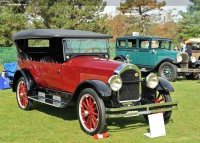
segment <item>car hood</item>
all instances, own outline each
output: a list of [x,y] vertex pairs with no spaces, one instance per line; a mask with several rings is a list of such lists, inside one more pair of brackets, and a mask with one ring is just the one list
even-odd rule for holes
[[68,61],[68,65],[69,64],[72,66],[80,67],[84,67],[94,69],[115,70],[118,66],[122,64],[122,62],[115,61],[113,60],[109,60],[105,58],[102,58],[98,56],[79,56],[77,57],[76,57]]
[[164,59],[169,58],[175,60],[176,60],[176,59],[178,52],[177,51],[163,50],[156,50],[156,55],[157,59],[156,57],[157,61],[158,62]]
[[159,54],[172,55],[177,55],[178,51],[168,50],[165,49],[161,50],[156,50],[156,53]]
[[122,64],[124,64],[125,63],[116,61],[112,60],[109,60],[105,58],[102,58],[98,56],[77,56],[79,57],[75,57],[64,63],[67,67],[71,69],[71,71],[74,71],[73,74],[76,73],[77,76],[80,76],[80,82],[85,80],[92,79],[98,79],[103,81],[106,82],[108,81],[109,77],[113,75],[115,70]]

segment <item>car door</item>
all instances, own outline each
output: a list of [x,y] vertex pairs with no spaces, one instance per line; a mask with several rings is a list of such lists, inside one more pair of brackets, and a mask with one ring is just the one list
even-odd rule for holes
[[132,61],[129,61],[133,64],[137,64],[137,55],[136,55],[138,50],[137,46],[136,39],[126,39],[126,55],[130,55],[130,60]]
[[43,84],[45,87],[54,89],[58,90],[62,90],[63,86],[62,88],[62,64],[57,63],[45,62],[40,63],[42,64],[43,72],[42,74]]
[[137,59],[137,65],[144,67],[151,67],[155,66],[156,58],[156,54],[155,50],[150,47],[152,46],[149,46],[151,42],[150,40],[139,40],[138,38],[139,47],[136,55]]

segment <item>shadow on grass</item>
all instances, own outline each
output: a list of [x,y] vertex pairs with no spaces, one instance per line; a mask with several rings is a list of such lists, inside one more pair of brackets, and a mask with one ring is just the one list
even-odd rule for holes
[[[141,115],[142,116],[118,118],[107,119],[106,122],[107,126],[106,127],[106,131],[113,132],[126,131],[136,129],[143,127],[148,127],[149,125],[149,123],[145,120],[143,116]],[[58,108],[54,107],[44,104],[38,102],[34,102],[33,106],[33,110],[37,110],[38,111],[47,114],[51,116],[56,116],[54,117],[60,118],[64,120],[76,120],[78,119],[77,114],[77,110],[75,106],[71,106],[64,108]],[[171,118],[167,124],[173,123],[174,122]],[[149,128],[147,130],[149,133]]]
[[148,122],[146,122],[146,120],[142,117],[144,116],[139,116],[135,117],[119,118],[111,119],[107,119],[107,130],[110,132],[118,132],[119,130],[121,131],[126,130],[130,130],[139,128],[148,126]]
[[[142,115],[140,116],[135,117],[121,118],[111,119],[107,119],[107,128],[106,130],[110,132],[114,132],[125,131],[136,129],[143,127],[148,127],[147,132],[150,132],[149,123],[145,120],[143,116]],[[165,125],[169,124],[174,123],[173,119],[170,119]]]
[[75,106],[69,106],[65,108],[58,108],[44,104],[38,102],[34,102],[33,105],[33,110],[36,110],[42,112],[46,114],[60,118],[64,120],[77,120],[77,111]]

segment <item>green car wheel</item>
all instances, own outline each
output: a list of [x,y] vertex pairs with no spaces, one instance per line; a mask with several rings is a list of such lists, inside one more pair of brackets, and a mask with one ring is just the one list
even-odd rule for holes
[[158,71],[159,75],[164,78],[168,80],[169,81],[175,81],[177,77],[177,67],[171,63],[167,62],[165,62],[161,64]]

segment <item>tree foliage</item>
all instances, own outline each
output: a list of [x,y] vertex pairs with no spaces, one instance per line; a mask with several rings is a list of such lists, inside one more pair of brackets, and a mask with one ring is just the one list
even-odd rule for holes
[[26,16],[19,13],[13,13],[13,12],[12,8],[8,7],[2,7],[0,10],[0,46],[11,46],[13,44],[12,35],[17,32],[21,30],[22,29],[26,29],[27,27],[26,22],[27,24],[27,20]]
[[137,23],[139,27],[139,32],[140,30],[141,35],[147,35],[146,26],[151,19],[151,15],[153,15],[153,13],[151,13],[151,11],[156,10],[161,10],[164,5],[165,7],[165,1],[161,2],[157,2],[157,0],[126,0],[126,2],[125,3],[121,3],[119,8],[117,9],[119,10],[123,13],[128,13],[132,14],[140,20]]
[[106,6],[106,3],[101,0],[46,0],[48,1],[40,0],[32,0],[29,4],[26,11],[31,18],[33,18],[33,24],[39,28],[38,26],[41,26],[41,28],[45,27],[46,28],[56,28],[73,29],[88,30],[98,32],[103,28],[97,23],[101,23],[101,20],[105,18],[106,17],[99,17],[99,13],[103,11],[105,6]]
[[102,0],[45,0],[47,1],[41,0],[8,0],[0,3],[0,20],[1,18],[0,25],[0,44],[4,46],[9,46],[13,44],[12,39],[12,34],[23,29],[35,28],[68,29],[74,29],[85,30],[103,33],[107,33],[107,29],[105,25],[105,21],[107,17],[106,15],[102,15],[100,14],[104,9],[107,3]]
[[190,0],[190,1],[192,4],[188,6],[187,11],[188,12],[184,13],[182,12],[183,19],[181,21],[181,29],[179,35],[179,39],[182,39],[187,40],[189,38],[198,37],[199,39],[200,35],[200,22],[199,24],[200,18],[200,0]]

